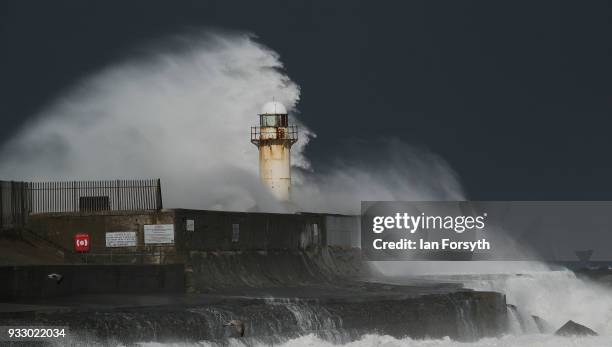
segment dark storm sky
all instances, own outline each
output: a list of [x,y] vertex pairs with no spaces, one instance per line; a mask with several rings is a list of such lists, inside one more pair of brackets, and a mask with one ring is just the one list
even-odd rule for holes
[[612,3],[601,1],[313,1],[301,0],[264,2],[252,1],[42,1],[0,1],[0,140],[7,136],[67,87],[92,72],[125,56],[134,47],[162,37],[204,27],[235,29],[254,32],[264,44],[279,52],[290,77],[303,88],[299,108],[306,123],[320,136],[307,149],[315,164],[329,160],[329,148],[362,139],[397,137],[410,144],[425,147],[445,158],[459,175],[471,199],[488,200],[612,200],[612,58]]

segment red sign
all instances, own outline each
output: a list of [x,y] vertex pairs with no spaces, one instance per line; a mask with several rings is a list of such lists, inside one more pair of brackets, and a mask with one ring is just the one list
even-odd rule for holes
[[74,243],[75,251],[78,252],[88,252],[90,249],[90,238],[88,234],[83,233],[79,233],[74,236]]

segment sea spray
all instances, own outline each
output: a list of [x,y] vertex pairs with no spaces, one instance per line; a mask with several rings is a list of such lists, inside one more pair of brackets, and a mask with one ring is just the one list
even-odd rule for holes
[[[157,177],[162,179],[165,207],[220,210],[291,212],[296,210],[350,213],[357,213],[361,200],[384,200],[463,199],[463,194],[454,174],[441,158],[393,139],[371,140],[350,146],[348,151],[329,151],[331,164],[322,169],[313,168],[305,153],[306,146],[315,135],[305,124],[309,116],[298,111],[300,88],[285,72],[279,54],[257,42],[252,35],[241,33],[203,32],[199,34],[165,40],[146,48],[143,53],[107,67],[77,83],[45,108],[0,148],[0,178],[17,180],[76,180]],[[294,205],[279,204],[258,180],[257,148],[250,143],[249,130],[256,122],[261,105],[272,99],[282,102],[289,110],[291,122],[299,125],[300,139],[292,148]],[[320,117],[336,117],[321,113]]]
[[[497,338],[486,338],[468,344],[447,339],[418,339],[404,338],[400,339],[385,335],[368,334],[354,341],[341,344],[328,341],[313,334],[309,334],[280,343],[274,346],[288,347],[319,346],[324,347],[367,347],[374,346],[397,347],[489,347],[493,346],[500,347],[600,347],[612,345],[612,338],[603,336],[593,337],[562,337],[540,334],[516,336],[510,335]],[[203,341],[198,343],[141,343],[136,345],[144,347],[162,347],[223,346],[269,346],[269,344],[250,339],[231,339],[221,344]]]
[[[535,315],[542,318],[555,329],[561,326],[569,320],[575,321],[585,325],[604,335],[612,335],[612,289],[585,279],[577,278],[572,271],[539,271],[479,278],[476,276],[466,281],[466,286],[478,290],[492,290],[506,294],[508,304],[514,304],[522,315],[522,319],[529,320],[525,317]],[[534,328],[530,327],[528,332],[533,332]]]

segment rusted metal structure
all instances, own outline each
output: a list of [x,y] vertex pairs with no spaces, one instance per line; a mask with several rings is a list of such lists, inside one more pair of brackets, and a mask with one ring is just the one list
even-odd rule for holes
[[298,141],[297,126],[288,124],[288,115],[285,107],[279,101],[273,101],[265,104],[260,114],[260,125],[255,127],[251,127],[251,142],[257,146],[259,150],[259,163],[260,179],[271,191],[276,198],[281,201],[288,201],[290,198],[291,182],[290,159],[290,150],[292,145]]

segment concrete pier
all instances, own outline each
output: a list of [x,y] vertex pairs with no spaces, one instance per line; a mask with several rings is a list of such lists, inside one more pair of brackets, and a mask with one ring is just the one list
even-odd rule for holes
[[[460,284],[416,280],[407,285],[393,285],[376,275],[362,258],[359,245],[358,217],[308,213],[290,214],[252,213],[190,210],[160,210],[127,212],[107,211],[87,213],[55,213],[31,215],[28,219],[28,229],[15,233],[8,244],[24,244],[16,261],[35,254],[45,249],[55,264],[34,265],[30,263],[0,267],[0,283],[7,284],[0,288],[0,325],[66,325],[77,335],[75,342],[117,340],[126,344],[142,341],[172,342],[209,340],[223,342],[230,336],[225,323],[231,320],[244,321],[246,339],[254,343],[278,343],[306,334],[316,334],[338,343],[358,339],[364,334],[379,333],[399,337],[448,337],[464,341],[503,334],[507,328],[505,296],[500,293],[467,291]],[[144,228],[152,223],[173,226],[174,238],[172,243],[154,246],[145,242]],[[106,247],[107,233],[130,232],[136,236],[129,247]],[[77,253],[72,249],[74,233],[85,233],[91,238],[91,250],[86,253]],[[62,275],[61,283],[47,279],[50,272]]]

